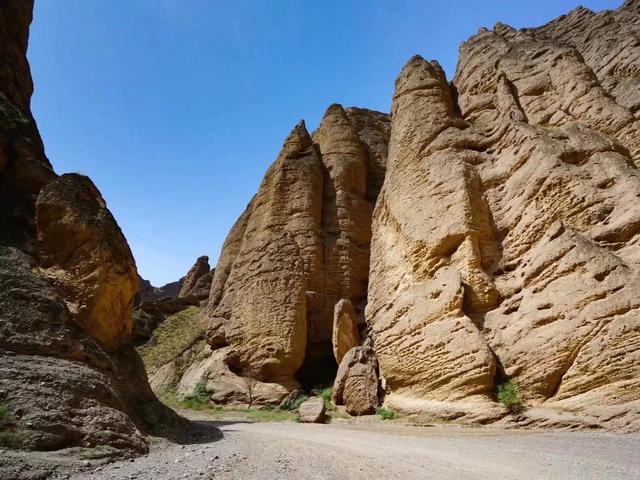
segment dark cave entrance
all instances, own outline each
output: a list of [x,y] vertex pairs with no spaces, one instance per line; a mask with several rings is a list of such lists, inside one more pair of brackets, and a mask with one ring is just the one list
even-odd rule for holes
[[332,387],[337,373],[338,366],[334,356],[332,342],[330,340],[319,342],[308,342],[306,347],[305,358],[303,364],[296,374],[296,377],[305,392],[311,392],[312,389],[317,388]]

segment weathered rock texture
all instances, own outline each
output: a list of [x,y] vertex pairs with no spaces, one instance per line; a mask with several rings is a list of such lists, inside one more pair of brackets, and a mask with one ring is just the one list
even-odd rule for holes
[[208,258],[207,256],[201,256],[196,261],[196,262],[186,275],[178,296],[182,297],[193,296],[200,300],[206,300],[209,296],[213,274],[209,265]]
[[389,120],[386,114],[331,105],[313,137],[308,133],[303,122],[298,124],[287,138],[280,154],[267,173],[256,195],[231,231],[224,245],[213,280],[208,310],[210,320],[209,341],[212,348],[226,348],[225,363],[237,374],[280,384],[289,389],[296,387],[298,379],[311,383],[325,377],[332,379],[336,366],[332,351],[333,317],[336,303],[344,298],[353,304],[356,323],[363,325],[368,273],[371,214],[384,171]]
[[352,415],[364,415],[374,413],[380,402],[380,386],[377,360],[373,348],[373,343],[369,337],[361,346],[354,347],[348,351],[341,361],[336,377],[332,394],[332,400],[337,405],[344,405],[347,412]]
[[[640,2],[633,0],[614,11],[597,13],[581,8],[542,27],[517,31],[500,23],[491,31],[484,29],[462,45],[455,79],[450,84],[439,65],[416,56],[405,65],[396,82],[391,116],[332,104],[312,136],[301,123],[294,129],[252,201],[227,237],[212,283],[208,309],[208,341],[216,359],[236,375],[277,383],[290,390],[323,378],[322,371],[335,372],[332,358],[342,359],[336,400],[349,403],[348,378],[383,386],[387,406],[466,420],[491,421],[506,414],[495,401],[496,384],[516,376],[531,413],[519,417],[537,425],[565,411],[564,422],[624,429],[640,429],[640,281],[639,136]],[[373,339],[372,356],[379,364],[379,380],[372,361],[359,361],[358,337]],[[372,399],[352,411],[370,411],[376,400]]]
[[336,361],[339,365],[342,359],[347,352],[360,344],[360,338],[357,326],[357,322],[354,308],[350,301],[342,298],[335,306],[334,310],[333,333],[332,341],[333,343],[333,350]]
[[517,377],[528,404],[581,414],[589,423],[629,429],[640,428],[640,336],[638,260],[640,218],[637,206],[640,185],[637,172],[640,125],[635,115],[638,71],[639,3],[627,2],[619,11],[596,14],[582,8],[539,29],[517,31],[499,23],[493,31],[484,30],[463,44],[453,86],[448,85],[438,64],[415,57],[404,68],[396,83],[387,175],[374,215],[368,312],[381,372],[389,393],[385,402],[402,408],[479,414],[483,397],[490,399],[495,383],[506,377]]
[[133,297],[137,288],[137,275],[129,247],[98,191],[88,178],[78,175],[57,176],[46,157],[29,105],[33,87],[26,58],[27,40],[33,2],[26,0],[7,0],[0,3],[0,403],[8,409],[11,418],[2,427],[1,443],[11,446],[32,449],[55,449],[76,446],[107,445],[130,452],[144,452],[147,448],[144,432],[171,433],[170,428],[182,424],[179,418],[159,404],[149,387],[142,363],[131,345]]

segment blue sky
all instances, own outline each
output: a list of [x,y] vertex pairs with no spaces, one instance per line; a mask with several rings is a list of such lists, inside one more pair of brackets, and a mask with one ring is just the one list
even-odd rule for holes
[[269,164],[274,160],[285,136],[301,117],[311,129],[316,127],[326,107],[333,102],[388,111],[395,78],[404,63],[415,53],[440,62],[451,77],[454,72],[459,44],[483,26],[491,27],[498,20],[516,27],[537,26],[582,4],[594,10],[617,8],[623,1],[589,0],[460,0],[453,2],[421,0],[287,0],[37,0],[30,40],[29,56],[36,89],[32,105],[49,157],[58,173],[74,171],[89,175],[98,186],[129,241],[141,275],[158,286],[183,276],[199,254],[208,254],[214,265],[228,230],[254,194]]

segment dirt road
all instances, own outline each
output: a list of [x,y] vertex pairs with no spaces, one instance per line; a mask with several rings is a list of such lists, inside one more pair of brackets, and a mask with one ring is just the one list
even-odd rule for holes
[[547,433],[495,430],[486,428],[428,427],[412,427],[382,423],[314,425],[291,423],[251,423],[232,421],[218,423],[225,437],[217,442],[182,446],[161,442],[154,446],[150,455],[128,462],[118,462],[69,477],[73,479],[150,479],[159,480],[182,479],[258,479],[262,480],[339,479],[457,479],[491,480],[506,479],[640,479],[640,436],[574,432],[559,432]]

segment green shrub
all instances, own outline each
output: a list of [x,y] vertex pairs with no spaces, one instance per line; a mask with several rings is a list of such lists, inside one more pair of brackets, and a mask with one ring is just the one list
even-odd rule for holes
[[5,427],[11,424],[12,420],[11,414],[10,413],[8,409],[5,405],[0,405],[0,429]]
[[199,381],[196,385],[194,389],[194,393],[185,397],[184,400],[185,404],[191,403],[196,404],[201,404],[199,405],[205,404],[209,402],[209,398],[208,394],[206,390],[206,383],[203,381]]
[[283,410],[292,411],[297,410],[303,402],[309,398],[306,394],[301,394],[293,399],[287,399],[283,401],[280,408]]
[[332,393],[333,387],[317,387],[312,390],[312,395],[321,397],[322,398],[327,409],[331,409],[335,408],[332,401]]
[[517,412],[523,409],[523,403],[519,393],[518,383],[516,379],[510,379],[507,381],[498,385],[496,395],[498,400],[511,412]]
[[384,420],[392,420],[396,418],[396,414],[393,410],[384,408],[385,407],[380,407],[376,409],[376,414]]

